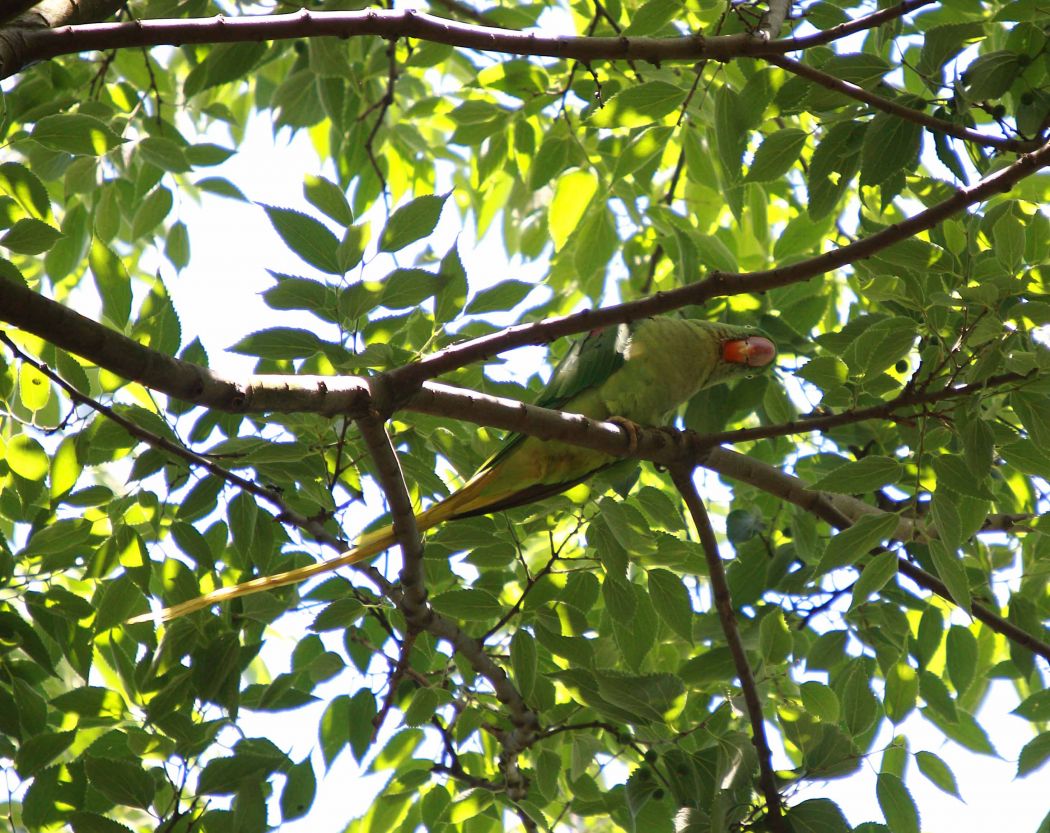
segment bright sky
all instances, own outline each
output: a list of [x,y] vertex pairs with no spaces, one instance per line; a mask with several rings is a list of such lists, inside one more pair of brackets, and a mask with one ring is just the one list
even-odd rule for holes
[[[198,335],[207,348],[212,366],[227,373],[250,370],[251,359],[222,352],[249,332],[275,325],[314,327],[317,320],[305,315],[289,321],[289,313],[275,313],[266,307],[258,294],[273,284],[266,270],[311,275],[311,270],[284,247],[259,207],[207,195],[201,207],[184,198],[175,205],[178,215],[191,229],[192,258],[190,266],[176,279],[167,265],[161,267],[182,322],[184,343]],[[1033,779],[1013,780],[1019,750],[1032,737],[1026,722],[1008,715],[1019,699],[1007,683],[998,682],[979,717],[1002,758],[975,755],[946,740],[915,714],[896,731],[907,738],[912,752],[928,749],[945,759],[954,771],[968,806],[938,790],[910,765],[905,778],[922,815],[922,829],[928,833],[989,830],[1035,831],[1050,802]],[[248,734],[267,736],[299,761],[312,750],[319,781],[318,799],[306,819],[281,827],[287,833],[340,829],[351,818],[363,814],[380,782],[376,777],[365,779],[347,751],[343,753],[327,776],[315,745],[322,705],[272,716],[242,713],[241,723]],[[286,135],[271,143],[268,126],[256,119],[243,150],[222,166],[204,173],[228,177],[252,200],[305,211],[319,216],[301,195],[304,176],[324,172],[304,135],[289,143]],[[456,237],[473,292],[506,275],[537,281],[544,272],[534,266],[527,271],[505,261],[496,230],[478,247],[469,228],[460,227],[458,213],[448,204],[435,237],[442,252]],[[881,819],[873,787],[882,756],[875,754],[864,765],[861,772],[841,781],[805,785],[789,802],[824,796],[836,799],[852,823]],[[287,656],[313,614],[284,616],[274,629],[264,656],[274,675],[287,669]],[[343,674],[318,691],[328,698],[355,690],[358,682]],[[534,368],[538,352],[521,351],[517,367]],[[393,265],[377,261],[369,277],[382,277]],[[893,737],[887,729],[875,745],[879,749]],[[373,491],[371,503],[379,512],[381,498]],[[789,766],[783,756],[777,765]],[[275,805],[271,820],[279,818]]]

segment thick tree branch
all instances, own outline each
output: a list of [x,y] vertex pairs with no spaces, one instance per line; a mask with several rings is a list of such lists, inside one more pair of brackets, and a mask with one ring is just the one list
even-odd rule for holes
[[1021,153],[1034,150],[1040,145],[1040,141],[1029,141],[989,135],[927,114],[921,111],[876,94],[848,81],[839,79],[829,74],[783,55],[767,55],[764,60],[789,72],[812,81],[821,86],[862,102],[876,109],[907,121],[921,125],[932,131],[995,148]]
[[911,217],[855,242],[789,266],[748,273],[711,272],[708,278],[672,291],[659,293],[634,301],[517,326],[444,349],[418,362],[393,371],[390,375],[397,399],[409,396],[423,381],[516,347],[550,342],[564,336],[665,313],[692,304],[701,305],[716,297],[762,292],[803,281],[871,256],[894,244],[928,230],[952,216],[999,193],[1007,193],[1019,181],[1050,164],[1050,142],[970,187],[959,189],[950,197]]
[[672,311],[690,304],[702,304],[716,297],[758,292],[802,281],[870,256],[895,243],[932,228],[945,219],[996,194],[1008,192],[1018,181],[1050,164],[1050,142],[971,187],[958,190],[954,195],[906,220],[856,242],[787,267],[748,273],[712,273],[706,280],[635,301],[517,326],[444,349],[420,361],[388,372],[390,401],[372,402],[369,382],[349,377],[254,376],[243,382],[230,381],[211,371],[154,351],[42,296],[15,281],[0,276],[0,318],[122,376],[182,400],[234,412],[288,412],[308,410],[323,414],[365,415],[371,406],[384,413],[404,405],[427,380],[518,346],[547,343],[564,336]]
[[498,733],[504,749],[501,758],[508,796],[513,800],[523,799],[528,785],[517,764],[517,755],[534,742],[539,732],[539,718],[531,711],[505,671],[486,652],[484,642],[467,634],[453,621],[436,612],[427,601],[422,566],[422,545],[416,525],[412,504],[396,453],[384,426],[377,416],[371,415],[358,421],[363,437],[376,465],[376,476],[390,506],[395,532],[404,555],[404,564],[401,575],[401,590],[390,595],[404,614],[409,627],[427,631],[436,638],[448,641],[492,687],[499,701],[507,707],[514,729]]
[[[602,60],[639,60],[658,64],[672,61],[725,60],[746,56],[757,57],[794,51],[804,47],[800,44],[825,43],[909,11],[914,6],[904,2],[894,9],[834,28],[834,32],[801,39],[770,40],[747,33],[707,37],[697,34],[671,38],[554,36],[458,22],[410,10],[371,10],[355,12],[302,12],[292,14],[139,21],[68,26],[42,30],[19,30],[8,50],[0,51],[0,79],[10,77],[32,62],[85,51],[183,44],[247,42],[329,36],[344,38],[370,35],[392,39],[407,37],[465,48],[516,55],[543,56],[592,62]],[[93,0],[97,6],[120,6],[110,0]],[[55,0],[62,5],[76,5],[70,0]]]
[[752,742],[757,751],[760,787],[766,801],[769,827],[776,833],[786,833],[789,829],[784,819],[782,805],[772,764],[772,753],[766,736],[763,712],[756,684],[736,622],[728,583],[719,552],[717,540],[706,509],[693,481],[693,468],[686,466],[674,466],[670,471],[674,483],[681,494],[696,527],[705,556],[715,606],[740,683],[752,729]]
[[[855,511],[869,513],[882,511],[844,495],[835,495],[811,489],[801,480],[747,456],[721,448],[714,449],[702,465],[727,477],[747,483],[805,509],[838,529],[848,528],[859,516]],[[992,630],[1050,661],[1050,645],[1010,622],[978,602],[973,602],[969,612]],[[919,586],[955,603],[942,580],[900,557],[897,569]],[[894,537],[899,537],[902,529],[899,525]]]
[[746,33],[706,38],[700,34],[669,38],[588,37],[547,35],[462,23],[410,10],[371,10],[355,12],[302,12],[289,14],[159,20],[65,26],[56,29],[26,32],[15,48],[0,65],[0,79],[11,76],[33,61],[92,50],[186,44],[248,42],[328,36],[340,37],[377,36],[392,39],[407,37],[465,48],[509,54],[574,59],[586,62],[602,60],[639,60],[657,63],[672,61],[693,61],[705,58],[726,60],[744,55],[758,55],[767,50],[787,51],[791,48],[763,42]]

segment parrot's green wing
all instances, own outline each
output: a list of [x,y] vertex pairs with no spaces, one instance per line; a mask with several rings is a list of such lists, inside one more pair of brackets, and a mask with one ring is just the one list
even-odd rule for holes
[[[604,382],[624,364],[624,354],[630,335],[629,325],[621,324],[616,326],[597,329],[573,343],[569,351],[556,367],[546,387],[534,402],[536,406],[553,409],[560,409],[579,394]],[[488,470],[512,453],[523,441],[526,435],[515,433],[508,435],[501,447],[478,469],[478,473]],[[564,489],[549,492],[553,494]]]

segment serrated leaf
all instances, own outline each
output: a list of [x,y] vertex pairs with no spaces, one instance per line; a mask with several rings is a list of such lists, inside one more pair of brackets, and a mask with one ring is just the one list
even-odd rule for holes
[[806,131],[796,128],[784,128],[765,137],[761,145],[757,148],[744,181],[749,182],[765,182],[778,179],[789,171],[799,156],[808,136]]
[[350,226],[353,222],[353,214],[342,188],[322,176],[308,175],[305,180],[303,188],[306,199],[313,205],[334,221],[345,227]]
[[434,295],[438,290],[438,284],[433,274],[421,269],[414,269],[405,268],[396,270],[385,278],[380,304],[391,309],[402,309],[408,307],[415,307]]
[[34,127],[31,134],[32,138],[49,149],[81,155],[101,156],[124,142],[106,123],[95,117],[81,114],[64,113],[42,117]]
[[490,288],[478,292],[475,296],[467,305],[465,311],[469,315],[478,315],[490,312],[510,310],[523,300],[534,289],[535,285],[513,279],[509,279],[496,284]]
[[787,813],[787,818],[793,833],[848,833],[852,829],[838,805],[829,799],[809,799],[790,808]]
[[879,773],[877,777],[876,790],[877,800],[889,827],[895,833],[920,833],[919,813],[912,797],[900,778],[889,773]]
[[947,764],[939,757],[933,753],[926,751],[915,752],[915,758],[919,771],[936,786],[944,792],[962,800],[954,774]]
[[502,615],[504,608],[496,596],[486,590],[478,588],[467,588],[452,590],[436,595],[432,600],[433,607],[439,612],[455,618],[467,621],[494,621]]
[[870,492],[899,481],[903,474],[903,469],[900,463],[893,458],[877,455],[871,455],[854,462],[850,462],[838,467],[812,484],[810,488],[847,494],[858,494]]
[[615,127],[636,127],[650,124],[663,118],[680,107],[685,97],[686,91],[675,85],[662,81],[651,81],[627,87],[614,95],[590,116],[589,122],[596,127],[604,128]]
[[875,555],[864,567],[853,589],[851,607],[855,607],[865,602],[874,594],[878,592],[898,574],[898,560],[896,554],[892,552],[883,552]]
[[324,344],[314,333],[301,329],[285,327],[276,327],[250,334],[229,348],[231,352],[271,359],[292,359],[307,358],[323,351]]
[[935,540],[929,542],[929,548],[937,574],[946,586],[953,600],[965,611],[969,611],[971,600],[969,582],[964,567],[954,551],[949,551],[942,542]]
[[670,571],[660,568],[648,570],[648,589],[656,612],[671,628],[676,633],[688,642],[693,643],[692,626],[694,614],[688,591],[680,578]]
[[1044,732],[1028,742],[1021,750],[1018,760],[1017,777],[1024,777],[1041,768],[1050,758],[1050,732]]
[[103,302],[103,313],[119,328],[123,328],[128,322],[131,310],[132,296],[130,278],[120,258],[105,244],[97,240],[91,246],[89,257],[89,265]]
[[6,162],[0,165],[0,193],[5,193],[15,199],[24,211],[39,220],[48,220],[51,216],[50,199],[45,186],[38,176],[28,168],[16,162]]
[[548,225],[556,252],[561,249],[578,226],[598,189],[598,179],[590,170],[575,170],[559,177],[548,211]]
[[146,809],[150,807],[155,791],[155,783],[149,773],[138,764],[129,761],[87,756],[84,761],[86,774],[93,787],[97,789],[111,801],[115,803]]
[[327,227],[312,217],[294,210],[260,204],[281,238],[292,251],[307,263],[323,272],[338,275],[343,273],[337,254],[339,240]]
[[380,237],[379,251],[395,252],[416,241],[430,235],[436,226],[448,194],[440,195],[426,195],[415,199],[397,209],[389,219]]
[[36,255],[49,249],[62,236],[60,231],[40,220],[32,218],[24,218],[17,221],[0,238],[0,246],[21,254]]
[[918,163],[921,145],[922,129],[919,125],[887,113],[879,113],[871,121],[865,134],[861,155],[860,180],[862,185],[881,185],[898,173],[909,173],[915,169]]
[[849,527],[832,537],[826,547],[816,572],[821,574],[845,565],[854,563],[865,555],[882,541],[888,538],[895,532],[898,525],[898,517],[890,513],[866,514]]

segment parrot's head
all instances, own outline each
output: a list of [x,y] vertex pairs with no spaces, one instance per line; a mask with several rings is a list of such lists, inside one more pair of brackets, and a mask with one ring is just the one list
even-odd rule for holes
[[715,385],[738,378],[751,376],[773,365],[777,354],[777,349],[773,340],[759,329],[752,327],[743,327],[721,324],[711,324],[711,333],[718,341],[718,361],[715,370],[708,379],[707,386]]

